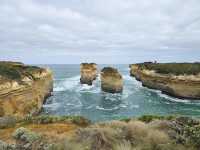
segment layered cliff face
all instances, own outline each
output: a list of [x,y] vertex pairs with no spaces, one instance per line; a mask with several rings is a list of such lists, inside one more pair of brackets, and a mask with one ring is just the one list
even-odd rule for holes
[[34,114],[32,115],[39,113],[42,107],[42,105],[47,97],[50,96],[53,89],[53,76],[51,71],[50,70],[37,67],[33,66],[27,66],[21,63],[7,62],[0,62],[0,117],[2,116],[6,116],[10,115],[15,116],[22,117],[29,114]]
[[117,69],[109,67],[106,67],[101,70],[101,89],[106,92],[113,93],[118,93],[122,92],[123,88],[123,79],[121,75],[118,71]]
[[97,75],[97,65],[94,63],[82,63],[80,67],[81,77],[80,82],[82,83],[80,84],[85,84],[92,85],[92,82],[96,79]]
[[134,65],[130,65],[130,74],[136,78],[138,80],[142,82],[143,86],[145,86],[154,89],[161,90],[162,92],[172,96],[180,98],[193,99],[200,99],[200,74],[198,73],[199,65],[195,64],[160,64],[132,64]]

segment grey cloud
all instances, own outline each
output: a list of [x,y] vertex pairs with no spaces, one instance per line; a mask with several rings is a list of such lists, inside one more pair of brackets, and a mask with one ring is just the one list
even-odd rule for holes
[[[40,63],[74,63],[78,63],[83,60],[94,61],[101,63],[132,63],[129,61],[141,61],[155,59],[162,61],[171,61],[180,60],[196,61],[196,58],[200,57],[200,0],[168,0],[166,1],[144,0],[59,0],[0,0],[0,50],[1,54],[0,59],[15,59],[29,63],[38,63],[37,58],[41,59]],[[172,57],[164,57],[169,53]],[[197,55],[189,55],[194,52]],[[173,55],[176,54],[177,58]]]

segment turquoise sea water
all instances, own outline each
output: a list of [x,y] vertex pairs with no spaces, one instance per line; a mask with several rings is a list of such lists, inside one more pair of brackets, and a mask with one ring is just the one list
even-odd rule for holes
[[99,70],[106,66],[112,66],[118,69],[123,76],[124,82],[124,89],[122,94],[113,94],[102,92],[100,88],[100,81],[99,76],[92,86],[82,85],[79,83],[80,79],[80,70],[79,65],[41,65],[48,67],[52,69],[54,73],[54,89],[53,96],[49,98],[46,102],[43,107],[43,113],[47,114],[62,115],[80,115],[92,120],[93,121],[99,121],[117,119],[127,117],[131,117],[143,115],[148,114],[169,115],[170,114],[194,116],[199,117],[200,115],[200,101],[196,101],[182,100],[175,98],[170,97],[158,91],[149,89],[145,87],[142,87],[141,83],[137,81],[129,75],[129,70],[128,65],[99,65]]

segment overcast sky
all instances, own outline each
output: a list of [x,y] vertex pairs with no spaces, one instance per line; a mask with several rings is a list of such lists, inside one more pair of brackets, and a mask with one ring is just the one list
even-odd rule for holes
[[63,64],[68,63],[92,62],[101,63],[131,63],[145,61],[156,60],[164,62],[171,61],[200,61],[200,0],[0,0],[0,60],[8,60],[21,61],[25,63],[48,63],[52,64],[59,63]]

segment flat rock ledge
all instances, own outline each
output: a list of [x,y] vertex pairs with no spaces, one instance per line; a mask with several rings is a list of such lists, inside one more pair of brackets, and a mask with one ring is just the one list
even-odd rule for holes
[[97,75],[97,64],[93,63],[82,63],[80,66],[81,77],[80,80],[81,84],[85,84],[92,85],[92,82],[96,79]]
[[121,93],[123,89],[123,79],[121,75],[118,71],[117,69],[110,67],[106,67],[101,70],[101,87],[102,91],[112,93]]

